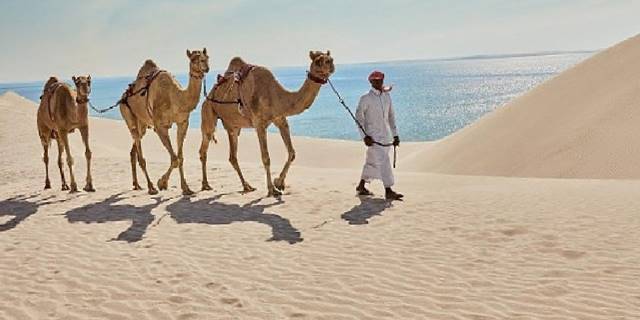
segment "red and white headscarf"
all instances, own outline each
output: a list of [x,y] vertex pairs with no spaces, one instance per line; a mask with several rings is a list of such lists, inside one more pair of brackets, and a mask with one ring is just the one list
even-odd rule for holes
[[[383,72],[376,70],[375,70],[369,75],[368,79],[369,81],[376,80],[384,80],[385,75]],[[393,86],[387,86],[383,87],[383,89],[384,92],[388,92],[392,90],[393,88]]]
[[384,76],[385,76],[383,72],[376,70],[372,72],[371,73],[368,78],[369,81],[374,80],[384,80]]

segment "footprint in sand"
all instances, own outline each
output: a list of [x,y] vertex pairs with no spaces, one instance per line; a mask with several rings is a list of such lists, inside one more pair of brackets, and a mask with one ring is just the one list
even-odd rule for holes
[[168,298],[169,301],[173,303],[179,304],[183,304],[183,303],[187,302],[188,299],[184,297],[180,296],[172,296]]
[[513,228],[512,228],[500,231],[503,234],[507,236],[511,237],[519,235],[527,234],[528,233],[528,229],[524,227],[515,227]]
[[186,313],[188,314],[183,314],[179,316],[178,317],[179,320],[182,320],[195,319],[199,318],[198,314],[194,313]]
[[586,252],[570,250],[563,250],[559,253],[565,258],[573,260],[578,259],[586,255]]
[[222,302],[222,303],[230,305],[234,305],[235,307],[239,307],[239,308],[243,307],[243,306],[240,300],[236,298],[224,298],[224,297],[219,300]]

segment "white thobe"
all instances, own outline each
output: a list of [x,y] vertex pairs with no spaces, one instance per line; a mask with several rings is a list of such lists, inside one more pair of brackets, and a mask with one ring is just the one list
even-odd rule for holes
[[[394,112],[390,95],[388,92],[382,92],[372,88],[369,92],[363,95],[360,99],[356,113],[356,118],[362,125],[367,134],[373,138],[373,140],[384,144],[388,144],[393,142],[393,137],[398,135],[395,120]],[[361,179],[369,182],[374,179],[381,179],[385,187],[391,187],[394,183],[394,179],[389,156],[390,147],[385,147],[374,144],[367,149],[365,164],[362,171]],[[362,138],[366,135],[358,128]]]

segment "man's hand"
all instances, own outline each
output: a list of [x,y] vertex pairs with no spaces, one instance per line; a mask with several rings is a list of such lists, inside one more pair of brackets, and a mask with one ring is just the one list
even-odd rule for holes
[[365,145],[368,147],[372,146],[373,144],[373,140],[371,136],[365,136],[364,141]]
[[400,141],[399,136],[394,136],[393,145],[397,147],[398,146],[400,145]]

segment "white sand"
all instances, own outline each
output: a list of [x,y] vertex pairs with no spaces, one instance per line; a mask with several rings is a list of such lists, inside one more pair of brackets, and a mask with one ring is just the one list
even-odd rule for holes
[[415,159],[403,163],[404,168],[416,170],[454,174],[535,177],[620,179],[640,179],[640,136],[640,36],[637,36],[598,54],[491,113],[475,123],[443,140],[431,149],[416,155]]
[[[44,167],[35,125],[35,104],[11,93],[0,97],[0,251],[0,319],[503,319],[640,319],[640,180],[573,180],[444,175],[425,172],[431,168],[457,172],[467,160],[470,173],[568,175],[569,158],[542,163],[547,156],[529,159],[525,151],[511,154],[515,162],[523,156],[532,169],[492,163],[517,138],[547,137],[542,142],[532,141],[532,146],[552,146],[553,140],[566,146],[569,129],[554,131],[550,124],[541,130],[499,123],[505,146],[495,140],[492,154],[463,153],[436,167],[431,157],[422,169],[418,164],[430,154],[441,157],[457,143],[471,143],[470,132],[478,132],[478,140],[489,138],[491,118],[514,120],[505,108],[460,134],[434,144],[404,144],[401,149],[401,170],[397,172],[398,189],[406,194],[406,201],[390,205],[381,198],[381,184],[374,185],[375,199],[361,199],[353,195],[364,151],[359,143],[294,137],[298,155],[288,179],[288,188],[281,201],[262,197],[266,194],[255,135],[242,133],[240,158],[247,178],[259,191],[240,195],[240,184],[227,159],[226,143],[217,144],[210,152],[210,181],[216,190],[182,198],[175,171],[168,190],[154,197],[130,190],[129,138],[124,122],[91,118],[95,194],[60,192],[55,150],[51,156],[52,190],[43,191]],[[625,154],[597,155],[575,164],[574,176],[610,173],[610,177],[635,178],[634,159]],[[601,124],[604,115],[589,112],[570,121],[562,109],[554,109],[570,129],[593,125],[596,137],[613,137],[638,131],[626,123]],[[520,99],[513,106],[534,106],[533,98],[549,101],[553,85],[563,87],[568,101],[579,99],[569,78],[599,61],[599,56]],[[185,172],[192,189],[200,188],[199,130],[191,130],[187,136]],[[169,165],[167,155],[152,131],[142,142],[154,181]],[[79,186],[83,187],[85,162],[78,132],[73,134],[73,149]],[[613,63],[594,71],[604,85],[625,83],[604,69],[627,73]],[[278,136],[271,136],[273,170],[279,170],[285,154]],[[546,105],[527,113],[527,118],[559,121]],[[603,106],[617,105],[627,86],[599,99]],[[639,46],[629,42],[603,56],[625,57]],[[593,105],[587,103],[599,95],[588,93],[583,106],[566,105],[578,116]],[[593,145],[577,140],[575,149]],[[614,147],[634,141],[609,141]],[[225,131],[220,131],[217,139],[226,141]],[[610,167],[607,158],[621,166]]]

